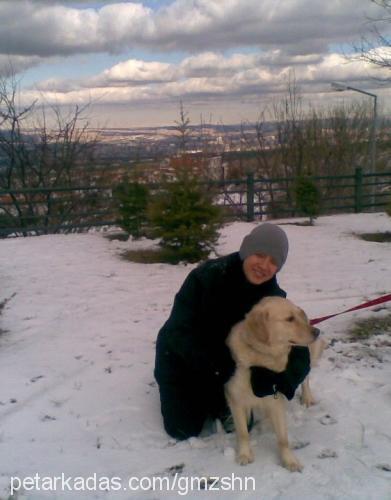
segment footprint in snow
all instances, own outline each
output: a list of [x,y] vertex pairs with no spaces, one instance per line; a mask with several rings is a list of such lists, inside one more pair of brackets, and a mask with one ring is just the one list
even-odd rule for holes
[[53,421],[57,420],[56,417],[50,416],[51,415],[46,415],[42,417],[41,420],[43,422],[49,421]]
[[330,458],[336,458],[338,457],[337,452],[333,451],[335,450],[327,449],[323,449],[317,456],[317,458],[321,459]]
[[184,463],[180,463],[169,467],[164,470],[163,473],[166,474],[173,475],[182,473],[184,468],[185,468],[185,464]]
[[292,443],[291,446],[292,449],[297,450],[302,449],[308,446],[309,446],[310,442],[308,441],[296,441]]
[[319,420],[322,425],[333,425],[337,423],[337,420],[331,416],[327,414],[320,418]]
[[377,469],[387,472],[391,472],[391,465],[389,464],[377,464],[376,467]]

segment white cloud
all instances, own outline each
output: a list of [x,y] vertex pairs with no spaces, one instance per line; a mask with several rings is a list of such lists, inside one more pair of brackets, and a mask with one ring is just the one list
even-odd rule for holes
[[148,83],[168,81],[173,79],[175,72],[175,67],[171,64],[159,62],[147,62],[134,59],[131,59],[117,64],[111,68],[104,71],[102,75],[98,76],[98,80],[114,83],[116,82],[121,83],[135,84],[140,83]]
[[343,55],[334,53],[324,56],[321,62],[317,65],[313,64],[303,66],[297,75],[299,79],[306,83],[319,83],[323,82],[328,83],[334,80],[352,82],[370,82],[381,78],[385,79],[389,78],[389,70],[385,68],[379,68],[375,67],[369,63],[358,59],[347,60]]
[[120,51],[131,46],[138,41],[145,39],[146,41],[154,34],[154,28],[152,18],[152,10],[140,4],[133,3],[119,4],[105,6],[100,9],[97,19],[97,37],[95,41],[101,49],[111,52]]
[[184,59],[180,65],[180,68],[184,75],[188,77],[199,77],[233,75],[239,70],[253,67],[257,61],[257,55],[235,54],[229,57],[225,57],[221,54],[212,52],[204,52],[194,56],[192,56]]
[[[173,99],[179,99],[183,97],[212,99],[222,97],[251,97],[275,94],[285,91],[290,74],[294,71],[297,83],[308,93],[312,90],[329,91],[331,81],[361,82],[365,85],[371,85],[371,78],[388,77],[388,70],[374,67],[365,62],[357,60],[349,61],[340,54],[314,55],[306,57],[287,56],[273,51],[257,54],[236,54],[227,57],[220,53],[206,52],[190,58],[186,58],[176,65],[159,62],[149,62],[132,59],[117,64],[96,76],[78,80],[51,79],[40,83],[35,91],[31,89],[29,94],[39,91],[49,102],[68,103],[79,103],[84,99],[115,103],[127,103]],[[276,60],[284,60],[286,64],[274,64]]]
[[87,1],[85,8],[74,8],[63,3],[33,2],[29,0],[3,0],[0,4],[0,46],[3,53],[19,55],[65,55],[92,52],[118,52],[132,48],[139,47],[161,50],[184,50],[192,52],[224,49],[237,46],[261,46],[265,48],[280,48],[286,53],[298,55],[327,52],[329,43],[349,42],[360,35],[367,15],[375,16],[381,10],[374,3],[349,0],[264,0],[177,0],[166,7],[154,10],[139,3],[127,2],[109,3],[97,9],[91,7]]
[[3,76],[19,73],[42,63],[43,59],[38,56],[15,56],[11,57],[7,55],[0,54],[0,75]]
[[3,53],[14,55],[24,55],[33,54],[47,57],[51,55],[67,55],[81,53],[106,52],[117,52],[130,45],[134,39],[138,39],[149,34],[151,10],[139,4],[127,3],[115,5],[106,5],[98,11],[91,8],[78,9],[56,4],[54,5],[34,4],[29,0],[21,0],[17,2],[6,0],[0,3],[0,46]]

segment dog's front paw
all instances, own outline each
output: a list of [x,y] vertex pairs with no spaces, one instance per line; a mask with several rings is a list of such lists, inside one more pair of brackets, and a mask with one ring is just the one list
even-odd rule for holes
[[242,452],[237,454],[236,459],[237,463],[240,465],[246,465],[253,462],[254,460],[254,456],[251,450],[247,452]]
[[285,468],[292,472],[301,472],[303,468],[303,466],[294,454],[289,450],[289,452],[284,453],[283,460],[283,464]]

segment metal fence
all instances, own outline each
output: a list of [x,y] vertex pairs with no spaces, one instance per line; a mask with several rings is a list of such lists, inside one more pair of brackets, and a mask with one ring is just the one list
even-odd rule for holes
[[[320,198],[320,214],[329,214],[343,212],[353,212],[357,213],[370,209],[381,210],[391,203],[391,172],[386,172],[370,174],[364,174],[362,168],[357,167],[351,175],[327,176],[314,176],[310,178],[318,189]],[[249,221],[267,216],[272,218],[283,217],[291,217],[303,215],[297,207],[295,196],[295,184],[298,178],[257,178],[250,172],[244,180],[223,181],[224,203],[232,208],[237,215],[245,217]]]
[[[112,187],[91,187],[81,186],[69,188],[45,188],[0,190],[0,237],[57,233],[81,232],[93,227],[118,225],[118,215]],[[250,221],[255,219],[302,216],[297,207],[294,192],[296,178],[257,178],[250,172],[244,179],[209,181],[208,185],[213,188],[217,203],[224,206],[227,217],[244,219]],[[320,214],[329,214],[341,212],[359,212],[370,209],[381,210],[391,203],[391,171],[373,174],[364,174],[361,168],[356,168],[352,175],[330,176],[316,176],[311,178],[317,187],[320,194]],[[154,189],[159,189],[159,185],[154,184]]]
[[104,226],[117,224],[117,215],[114,205],[111,187],[96,187],[77,186],[73,187],[67,187],[0,190],[0,237],[36,235],[58,233],[82,232],[92,227]]

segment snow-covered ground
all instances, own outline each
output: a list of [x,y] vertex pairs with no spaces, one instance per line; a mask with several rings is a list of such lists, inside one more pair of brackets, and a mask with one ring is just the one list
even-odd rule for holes
[[[391,351],[390,332],[377,336],[366,346],[345,342],[347,330],[355,319],[390,314],[391,303],[330,319],[320,325],[324,336],[331,343],[312,375],[312,387],[320,403],[309,409],[302,408],[297,398],[288,405],[290,436],[305,467],[302,473],[291,473],[280,466],[274,437],[269,427],[259,422],[252,432],[256,461],[242,468],[234,462],[234,435],[216,434],[179,443],[169,439],[162,427],[157,389],[153,377],[154,343],[158,330],[169,314],[174,295],[192,266],[146,265],[127,262],[119,257],[121,251],[147,243],[110,241],[100,233],[80,235],[60,235],[0,240],[0,303],[9,298],[0,317],[0,499],[8,498],[11,477],[17,487],[19,478],[26,487],[12,498],[22,499],[158,499],[162,498],[265,499],[391,499]],[[289,298],[304,308],[311,318],[337,312],[390,292],[391,276],[391,244],[366,242],[354,237],[353,232],[391,231],[391,220],[385,213],[320,217],[314,227],[284,225],[291,243],[289,258],[279,277],[280,285],[288,291]],[[249,223],[233,223],[222,229],[218,252],[224,254],[237,250],[243,237],[254,225]],[[192,478],[212,477],[205,489],[190,491]],[[158,491],[159,484],[151,481],[158,476],[168,481],[161,485],[174,491]],[[56,491],[41,491],[49,488],[55,477],[63,478],[63,492],[59,478]],[[105,478],[112,478],[112,490],[104,492]],[[73,486],[77,490],[84,486],[88,491],[68,491]]]

